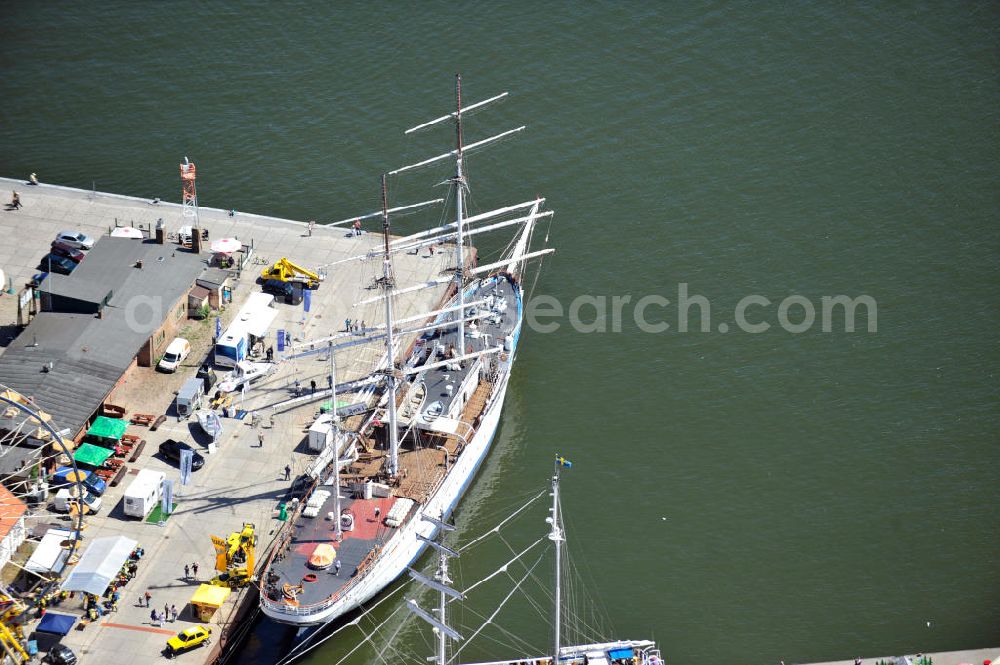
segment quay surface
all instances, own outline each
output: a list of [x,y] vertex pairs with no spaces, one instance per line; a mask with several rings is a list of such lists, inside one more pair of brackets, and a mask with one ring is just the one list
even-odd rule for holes
[[[874,665],[881,662],[893,665],[902,665],[907,658],[911,664],[916,665],[921,662],[921,658],[927,659],[935,665],[982,665],[988,661],[1000,664],[1000,647],[944,652],[914,654],[902,656],[862,657],[862,665]],[[855,659],[845,660],[809,664],[811,665],[855,665]]]
[[[63,638],[84,665],[123,662],[153,662],[161,658],[167,637],[197,622],[188,603],[199,582],[184,577],[184,565],[198,561],[200,582],[215,576],[211,535],[225,537],[248,521],[256,524],[259,541],[257,560],[262,561],[280,524],[275,518],[276,508],[291,486],[283,477],[286,464],[292,467],[292,478],[303,472],[314,457],[305,451],[306,430],[317,412],[319,399],[266,418],[268,406],[292,398],[296,380],[305,392],[312,381],[325,390],[330,363],[320,355],[281,363],[277,371],[245,394],[243,409],[259,409],[268,424],[258,431],[244,421],[226,418],[217,453],[206,454],[196,422],[170,417],[155,432],[133,425],[127,431],[148,440],[145,450],[118,487],[108,489],[100,515],[88,517],[82,548],[96,537],[122,535],[135,539],[146,549],[136,577],[124,589],[118,612]],[[15,211],[0,211],[6,241],[0,244],[0,267],[11,276],[16,289],[29,280],[57,231],[72,228],[101,239],[115,223],[155,228],[156,219],[163,218],[168,232],[184,224],[180,205],[50,185],[28,186],[24,181],[0,178],[0,190],[18,190],[24,207]],[[213,239],[236,236],[272,262],[282,256],[310,268],[364,253],[381,242],[378,232],[353,237],[348,229],[317,227],[310,237],[306,223],[241,213],[231,216],[223,210],[200,208],[200,222]],[[355,262],[332,267],[321,287],[313,293],[311,311],[304,314],[302,306],[278,304],[279,315],[271,329],[287,329],[296,340],[308,340],[343,331],[345,318],[381,322],[379,304],[352,309],[352,304],[375,294],[364,287],[382,267],[380,260]],[[176,374],[162,374],[142,367],[113,396],[132,413],[172,414],[173,393],[193,374],[209,352],[215,315],[203,321],[190,321],[181,335],[191,340],[193,351]],[[144,468],[164,471],[179,491],[176,512],[161,526],[123,517],[120,498],[135,472]],[[393,257],[397,283],[415,283],[439,276],[448,266],[452,254],[420,252]],[[158,445],[167,438],[180,438],[194,444],[206,457],[205,467],[193,474],[192,484],[180,489],[178,469],[157,455]],[[338,384],[369,372],[381,351],[362,345],[337,353]],[[435,309],[447,289],[443,284],[398,298],[394,309],[400,318]],[[248,263],[233,291],[233,301],[222,314],[224,328],[249,294],[260,289],[254,283],[263,266]],[[151,592],[153,609],[175,604],[180,612],[177,622],[156,626],[150,621],[150,610],[137,602],[146,589]],[[246,591],[233,594],[212,621],[213,636],[218,635]],[[16,317],[15,296],[1,295],[0,326],[11,331]],[[204,662],[213,649],[197,649],[178,658],[182,662]],[[82,614],[79,596],[54,610]],[[382,227],[377,219],[365,225],[374,231]]]

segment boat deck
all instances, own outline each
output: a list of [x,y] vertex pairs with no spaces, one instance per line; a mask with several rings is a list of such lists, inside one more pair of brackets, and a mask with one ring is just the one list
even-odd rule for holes
[[[355,529],[343,532],[342,541],[336,542],[334,521],[327,518],[334,510],[334,479],[328,478],[311,492],[330,492],[314,518],[300,514],[288,528],[286,539],[278,550],[262,583],[267,598],[301,608],[300,613],[308,613],[308,606],[322,603],[351,585],[378,556],[378,550],[390,540],[394,527],[387,526],[386,519],[396,502],[407,499],[414,501],[407,518],[429,499],[472,436],[493,390],[491,369],[501,360],[496,355],[432,368],[418,373],[397,392],[397,405],[405,402],[418,385],[423,385],[421,399],[399,448],[399,475],[388,475],[388,418],[383,415],[376,426],[359,436],[358,458],[341,470],[341,510],[354,514]],[[470,331],[467,351],[479,351],[502,345],[506,336],[514,333],[519,319],[516,287],[503,276],[482,280],[469,299],[504,303],[498,308],[478,306],[480,317]],[[453,328],[424,335],[418,342],[407,366],[413,368],[451,357],[458,334]],[[341,567],[338,575],[334,565],[325,570],[313,570],[307,563],[318,545],[332,544]],[[368,480],[389,485],[392,497],[363,499],[361,489]],[[464,405],[460,403],[463,385],[472,391]],[[475,371],[479,379],[474,386],[466,385]],[[446,421],[457,431],[439,427]]]

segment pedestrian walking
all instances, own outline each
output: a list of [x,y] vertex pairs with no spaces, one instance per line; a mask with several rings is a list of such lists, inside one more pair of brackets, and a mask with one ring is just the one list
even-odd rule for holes
[[151,606],[151,600],[152,596],[150,592],[147,590],[144,595],[146,606],[149,607]]
[[15,210],[21,208],[22,206],[19,195],[16,191],[12,191],[12,199],[10,207]]
[[258,432],[258,439],[259,443],[258,447],[262,449],[264,441],[264,436],[262,432]]
[[199,563],[195,562],[193,563],[192,564],[192,568],[193,576],[197,579],[199,567]]
[[169,605],[165,603],[164,607],[163,618],[165,620],[168,618],[169,614]]
[[310,380],[310,384],[311,392],[313,395],[316,391],[316,382],[313,378],[313,380]]
[[351,319],[346,317],[345,322],[345,331],[350,332],[351,328]]
[[286,464],[284,468],[284,480],[286,481],[290,480],[290,476],[292,470],[290,466]]
[[185,564],[184,569],[184,574],[185,580],[190,579],[190,569],[189,565]]
[[327,374],[326,379],[328,387],[328,388],[332,388],[332,378],[329,374],[328,376]]
[[172,622],[176,622],[178,614],[178,613],[177,609],[175,605],[171,605],[170,610],[171,620]]
[[151,611],[150,616],[151,624],[155,626],[160,626],[158,614],[155,609]]
[[315,228],[316,223],[314,220],[310,220],[308,224],[308,235],[311,237]]
[[339,559],[337,559],[334,564],[335,574],[337,576],[339,576],[339,573],[341,569],[341,563]]
[[299,395],[300,387],[300,382],[298,378],[296,378],[294,382],[294,393],[296,396]]
[[379,521],[381,512],[379,507],[377,505],[374,510],[374,517],[376,522],[378,522]]
[[268,362],[274,361],[273,360],[273,355],[274,351],[273,346],[269,346],[266,352],[266,358]]

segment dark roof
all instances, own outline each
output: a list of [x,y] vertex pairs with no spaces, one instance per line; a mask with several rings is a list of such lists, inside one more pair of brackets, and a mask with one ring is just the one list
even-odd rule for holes
[[113,292],[113,288],[103,284],[99,284],[89,280],[75,278],[72,274],[68,276],[54,273],[50,273],[39,289],[43,292],[83,301],[95,303],[100,303],[109,293]]
[[[131,363],[141,347],[167,316],[167,311],[190,287],[204,266],[204,260],[193,253],[175,250],[173,246],[125,238],[103,237],[74,272],[54,288],[96,292],[103,288],[114,292],[100,319],[92,315],[49,312],[41,312],[0,357],[0,375],[2,382],[26,396],[33,396],[39,407],[52,415],[56,429],[70,428],[73,434],[80,430]],[[138,259],[143,260],[143,269],[134,267]],[[51,362],[53,368],[46,373],[42,368]],[[80,280],[80,286],[68,284],[73,280]]]
[[5,445],[0,448],[0,472],[6,481],[8,476],[14,475],[23,470],[27,476],[28,464],[41,457],[39,450],[35,448]]
[[227,270],[216,268],[206,268],[197,279],[198,283],[208,288],[217,289],[221,287],[231,275]]

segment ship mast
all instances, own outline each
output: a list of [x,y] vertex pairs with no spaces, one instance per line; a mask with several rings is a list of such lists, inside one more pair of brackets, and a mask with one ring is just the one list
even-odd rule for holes
[[386,348],[387,358],[386,375],[388,383],[388,401],[390,454],[388,471],[390,476],[397,476],[399,469],[398,453],[399,446],[396,416],[396,370],[394,356],[392,293],[394,282],[392,270],[390,247],[390,226],[387,201],[387,195],[386,174],[381,176],[383,232],[384,240],[384,254],[382,284],[384,292],[386,319]]
[[554,611],[554,628],[553,663],[559,663],[561,624],[561,544],[565,538],[560,525],[559,514],[559,495],[560,463],[557,458],[554,474],[552,478],[552,490],[553,504],[551,510],[551,516],[548,520],[552,526],[548,537],[555,543],[555,578]]
[[430,523],[438,529],[438,540],[433,540],[417,533],[417,539],[433,547],[439,554],[438,568],[432,580],[410,568],[409,573],[414,580],[423,585],[439,592],[437,616],[420,608],[414,599],[408,599],[406,603],[411,612],[415,614],[434,627],[438,638],[436,657],[426,659],[440,665],[447,665],[447,654],[448,638],[459,641],[464,637],[446,624],[446,610],[448,597],[458,600],[465,600],[464,594],[450,586],[452,580],[449,575],[448,558],[460,556],[458,552],[443,544],[444,534],[455,530],[454,526],[443,521],[443,512],[440,520],[424,514],[419,515],[421,519]]
[[462,110],[461,103],[461,74],[456,74],[456,111],[455,115],[456,137],[456,170],[454,180],[456,212],[456,279],[459,310],[455,313],[458,323],[458,343],[457,348],[460,356],[466,353],[465,332],[464,255],[464,245],[463,228],[465,183],[462,166],[463,162],[463,143],[461,119]]
[[343,534],[341,524],[340,479],[339,467],[340,451],[339,453],[340,423],[337,406],[336,389],[336,367],[334,355],[334,346],[332,341],[329,341],[330,367],[331,401],[332,415],[335,478],[334,493],[335,537],[338,542],[342,541]]

